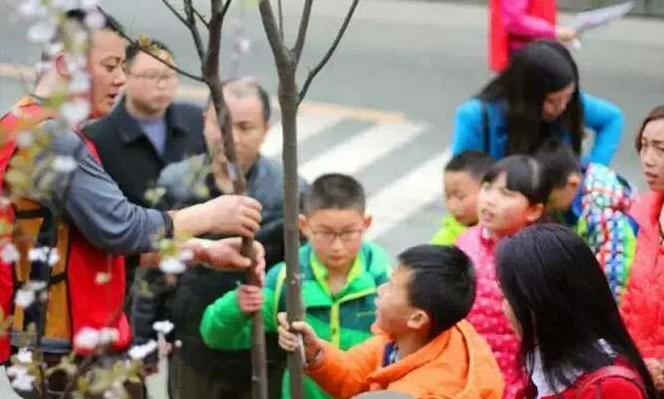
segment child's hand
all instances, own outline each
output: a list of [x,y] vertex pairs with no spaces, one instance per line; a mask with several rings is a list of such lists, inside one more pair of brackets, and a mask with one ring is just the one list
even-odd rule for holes
[[300,349],[300,340],[299,336],[301,336],[304,347],[304,357],[303,361],[307,364],[310,364],[316,360],[322,349],[318,342],[318,338],[316,334],[313,330],[310,325],[303,321],[296,321],[289,324],[287,320],[287,316],[285,312],[278,313],[279,328],[278,326],[279,344],[283,349],[291,352]]
[[237,295],[239,306],[243,313],[247,314],[251,314],[261,310],[263,302],[263,293],[261,288],[257,286],[253,285],[249,285],[243,284],[238,287],[237,291]]
[[658,391],[664,391],[664,360],[660,359],[650,358],[646,358],[644,361],[652,377],[654,384]]

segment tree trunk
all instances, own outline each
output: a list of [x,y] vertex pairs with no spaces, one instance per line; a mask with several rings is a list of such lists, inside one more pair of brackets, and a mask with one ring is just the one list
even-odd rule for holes
[[[287,296],[287,310],[289,322],[303,320],[303,306],[301,294],[301,274],[299,268],[299,247],[300,243],[298,226],[299,204],[298,174],[297,169],[298,160],[297,149],[297,127],[296,120],[298,104],[298,94],[295,79],[295,65],[291,64],[280,70],[279,101],[281,109],[281,121],[283,132],[283,146],[282,157],[284,172],[284,226]],[[299,351],[288,353],[288,369],[290,373],[290,379],[291,399],[304,399],[302,381],[302,374],[303,360]]]

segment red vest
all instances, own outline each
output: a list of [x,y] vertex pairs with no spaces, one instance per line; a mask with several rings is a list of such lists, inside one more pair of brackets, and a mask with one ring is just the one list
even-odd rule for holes
[[[50,270],[49,297],[44,328],[44,339],[72,343],[77,332],[86,327],[98,330],[105,327],[117,329],[120,338],[111,346],[115,350],[123,350],[129,345],[131,337],[129,324],[123,311],[125,288],[125,265],[123,256],[113,256],[94,246],[73,226],[65,219],[59,220],[55,228],[57,240],[56,245],[60,259]],[[48,216],[40,204],[25,198],[17,200],[0,216],[14,227],[14,236],[18,233],[31,236],[32,240],[13,240],[21,258],[12,266],[0,263],[0,301],[3,311],[10,311],[13,291],[25,281],[30,280],[33,266],[28,260],[28,251],[35,246],[36,237],[44,230]],[[25,156],[25,152],[18,148],[14,139],[15,132],[36,126],[53,115],[30,98],[24,98],[7,114],[0,119],[0,182],[4,183],[4,176],[12,159],[19,156]],[[29,313],[18,307],[14,307],[14,331],[24,331],[29,323],[36,321],[29,317]],[[100,161],[93,143],[84,136],[80,134],[93,156]],[[7,349],[7,342],[0,342],[0,362]],[[110,281],[99,283],[100,273],[110,276]],[[82,348],[73,348],[80,353],[85,353]],[[13,277],[7,276],[13,272]]]
[[[489,41],[488,45],[489,55],[489,68],[496,73],[500,73],[508,65],[510,56],[510,39],[509,34],[504,28],[501,3],[508,0],[490,0],[489,6],[490,16]],[[528,15],[538,17],[553,23],[556,21],[557,7],[555,0],[531,0],[528,11]]]

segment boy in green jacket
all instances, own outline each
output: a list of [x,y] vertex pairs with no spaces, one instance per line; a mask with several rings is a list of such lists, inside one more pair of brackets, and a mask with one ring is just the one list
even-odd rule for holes
[[[371,223],[371,217],[365,214],[365,195],[361,184],[350,176],[339,174],[326,174],[314,181],[304,201],[304,212],[299,221],[301,231],[310,242],[299,249],[300,271],[303,277],[302,292],[305,309],[305,319],[313,328],[318,336],[345,350],[364,341],[372,336],[370,328],[375,318],[375,302],[377,287],[389,279],[390,261],[389,256],[381,247],[363,240],[363,235]],[[248,315],[258,310],[262,310],[266,332],[277,332],[277,313],[285,310],[286,298],[285,283],[286,271],[285,264],[281,263],[271,269],[267,275],[264,289],[244,284],[221,297],[206,309],[201,322],[200,330],[205,343],[212,348],[227,350],[244,349],[250,347],[250,325]],[[304,390],[306,399],[330,398],[311,380],[305,377]],[[284,373],[282,399],[291,398],[287,373]]]
[[491,156],[482,151],[468,150],[453,157],[446,165],[444,171],[443,188],[446,206],[449,212],[442,218],[442,225],[431,240],[432,245],[454,245],[458,237],[469,227],[473,226],[478,223],[477,198],[480,188],[481,180],[484,174],[494,162]]

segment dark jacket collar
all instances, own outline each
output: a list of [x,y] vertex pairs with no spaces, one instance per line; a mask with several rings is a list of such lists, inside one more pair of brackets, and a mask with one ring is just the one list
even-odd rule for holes
[[[126,100],[124,97],[121,102],[117,105],[110,115],[110,117],[115,123],[119,131],[119,135],[125,144],[138,140],[144,133],[135,117],[130,114],[126,109]],[[172,103],[168,108],[165,114],[165,118],[167,127],[167,134],[173,133],[178,134],[187,133],[189,130],[185,121],[185,117]]]

